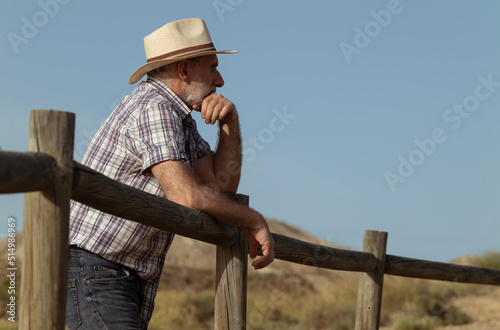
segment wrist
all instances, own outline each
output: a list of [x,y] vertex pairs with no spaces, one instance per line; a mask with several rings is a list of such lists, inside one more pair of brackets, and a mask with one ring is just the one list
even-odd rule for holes
[[239,116],[235,110],[234,110],[222,119],[220,120],[219,121],[220,124],[226,124],[230,125],[239,124]]
[[267,226],[267,224],[263,216],[257,211],[253,209],[250,209],[253,211],[254,215],[254,217],[252,217],[253,220],[251,224],[249,224],[249,229],[256,230],[254,229],[259,229],[263,227]]
[[219,127],[221,132],[225,132],[227,134],[231,136],[237,136],[239,137],[240,126],[238,116],[236,115],[235,117],[222,120],[219,121]]

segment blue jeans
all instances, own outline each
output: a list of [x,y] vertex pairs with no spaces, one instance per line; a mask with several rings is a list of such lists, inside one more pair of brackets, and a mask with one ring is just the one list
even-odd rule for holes
[[70,329],[93,329],[140,329],[140,313],[143,282],[134,270],[128,268],[109,261],[99,256],[82,249],[71,246],[70,250],[66,315],[66,326]]

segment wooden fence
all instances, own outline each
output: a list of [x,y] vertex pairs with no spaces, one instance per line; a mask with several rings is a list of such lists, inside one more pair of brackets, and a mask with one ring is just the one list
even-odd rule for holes
[[[246,329],[246,308],[248,249],[246,231],[216,222],[208,215],[133,188],[110,179],[72,160],[74,128],[74,113],[49,110],[33,110],[30,115],[28,152],[0,152],[0,193],[25,193],[24,237],[25,241],[20,300],[20,329],[64,329],[67,279],[69,208],[69,200],[73,199],[108,213],[173,233],[217,245],[216,276],[215,329]],[[500,285],[500,270],[494,269],[464,266],[406,258],[386,254],[387,232],[365,231],[362,252],[334,248],[310,243],[273,233],[275,244],[275,258],[290,262],[335,270],[361,272],[358,289],[355,328],[361,330],[377,329],[379,324],[384,274],[417,278],[481,284]],[[248,197],[243,195],[230,195],[234,200],[248,205]]]

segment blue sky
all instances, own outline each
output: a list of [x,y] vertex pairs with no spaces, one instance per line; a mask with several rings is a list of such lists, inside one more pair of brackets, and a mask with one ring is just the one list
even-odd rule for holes
[[[499,250],[500,216],[500,113],[500,42],[500,3],[496,1],[410,1],[317,1],[313,2],[228,0],[170,1],[77,1],[63,0],[20,1],[6,0],[0,13],[0,112],[0,148],[5,151],[26,151],[29,110],[52,108],[76,113],[75,148],[74,158],[79,161],[93,134],[123,96],[135,89],[127,83],[130,74],[145,61],[143,37],[170,21],[192,17],[204,17],[217,49],[240,49],[237,55],[219,55],[219,69],[225,80],[221,93],[235,103],[240,114],[245,158],[240,192],[250,195],[251,205],[265,215],[298,226],[334,243],[361,250],[364,229],[389,232],[388,254],[448,262],[458,256]],[[23,194],[0,196],[0,217],[14,216],[22,228]],[[214,146],[217,138],[216,128],[198,121],[201,134]],[[6,224],[0,234],[8,232]]]

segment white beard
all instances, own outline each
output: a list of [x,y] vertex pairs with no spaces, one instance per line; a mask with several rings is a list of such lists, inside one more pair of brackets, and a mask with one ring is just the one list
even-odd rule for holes
[[182,99],[184,99],[187,105],[192,107],[193,105],[197,105],[201,107],[203,100],[209,95],[215,92],[212,88],[201,82],[198,74],[193,80],[189,86],[184,89],[183,95]]

